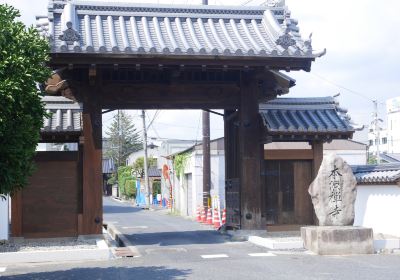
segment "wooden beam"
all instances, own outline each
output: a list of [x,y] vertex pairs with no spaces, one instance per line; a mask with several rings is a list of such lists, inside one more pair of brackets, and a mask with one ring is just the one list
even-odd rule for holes
[[84,53],[51,53],[51,60],[49,64],[54,67],[67,65],[71,64],[75,68],[80,65],[101,64],[105,64],[134,65],[138,64],[143,65],[156,65],[161,64],[165,66],[172,65],[199,66],[203,65],[212,66],[219,66],[238,67],[242,69],[244,66],[253,67],[260,67],[264,68],[268,65],[269,69],[284,70],[288,67],[292,70],[301,70],[310,71],[311,67],[311,62],[315,60],[314,58],[304,58],[264,57],[250,57],[214,56],[198,56],[184,55],[176,56],[154,55],[116,54],[102,54],[98,53],[94,54]]
[[95,95],[95,90],[87,91],[86,99],[83,104],[83,133],[84,137],[83,158],[83,180],[82,209],[83,207],[82,219],[81,234],[102,234],[102,121],[101,108]]
[[289,150],[264,150],[264,159],[267,160],[312,160],[314,156],[314,154],[312,150],[311,149],[307,150],[303,149],[291,149]]
[[100,97],[102,107],[110,109],[187,109],[234,109],[238,108],[240,102],[239,89],[236,85],[230,84],[153,84],[112,84],[104,85],[97,93]]
[[241,209],[241,229],[265,229],[266,225],[265,216],[263,215],[261,191],[261,159],[263,146],[260,141],[261,127],[261,122],[259,117],[258,98],[258,85],[251,77],[250,73],[242,73],[241,84],[241,102],[239,112],[240,127],[239,128],[240,165]]

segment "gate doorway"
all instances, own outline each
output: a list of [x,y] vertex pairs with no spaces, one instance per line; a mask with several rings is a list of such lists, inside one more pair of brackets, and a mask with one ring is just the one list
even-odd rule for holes
[[266,160],[263,181],[265,189],[265,195],[266,215],[267,225],[298,225],[313,224],[312,207],[308,192],[308,188],[312,179],[312,161]]

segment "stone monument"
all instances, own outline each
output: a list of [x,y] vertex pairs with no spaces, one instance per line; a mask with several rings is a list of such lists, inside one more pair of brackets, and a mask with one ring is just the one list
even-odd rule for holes
[[354,218],[355,216],[354,207],[356,196],[356,180],[351,168],[342,158],[335,155],[331,155],[324,158],[317,176],[310,186],[309,191],[312,201],[319,226],[301,227],[301,233],[305,248],[322,255],[364,254],[370,254],[374,252],[373,247],[373,234],[371,228],[353,227]]

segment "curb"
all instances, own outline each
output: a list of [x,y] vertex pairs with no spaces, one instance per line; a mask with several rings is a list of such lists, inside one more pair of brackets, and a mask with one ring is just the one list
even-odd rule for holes
[[264,247],[271,249],[279,250],[294,249],[302,249],[304,248],[303,241],[277,241],[270,238],[265,238],[257,236],[249,236],[248,241],[256,245]]
[[115,241],[121,246],[128,248],[132,253],[134,258],[142,257],[139,251],[136,246],[133,245],[124,234],[121,233],[114,225],[110,224],[107,225],[107,230],[108,232]]
[[109,248],[104,240],[96,240],[97,245],[97,249],[56,250],[52,251],[38,251],[16,252],[10,252],[0,253],[0,264],[34,263],[53,262],[77,261],[100,260],[109,260],[113,258],[112,254]]

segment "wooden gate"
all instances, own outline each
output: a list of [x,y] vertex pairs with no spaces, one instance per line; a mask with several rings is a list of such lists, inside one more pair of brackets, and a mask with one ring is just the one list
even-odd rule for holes
[[226,219],[227,217],[226,225],[231,227],[240,228],[240,220],[241,216],[240,207],[240,183],[239,178],[232,178],[234,179],[230,179],[226,180],[225,188],[226,208]]
[[81,211],[81,203],[80,176],[78,170],[79,156],[78,152],[40,152],[35,156],[36,170],[29,180],[29,184],[12,199],[12,230],[13,236],[21,236],[30,238],[65,237],[78,235],[78,216]]

